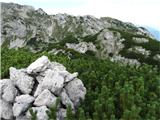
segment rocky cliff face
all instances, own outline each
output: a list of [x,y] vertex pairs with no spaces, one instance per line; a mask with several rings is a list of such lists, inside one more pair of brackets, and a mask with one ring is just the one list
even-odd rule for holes
[[[68,72],[64,66],[56,62],[50,62],[46,56],[42,56],[34,62],[24,69],[18,69],[11,67],[10,70],[10,79],[6,79],[0,80],[0,118],[8,120],[31,120],[31,114],[28,109],[32,109],[35,113],[36,111],[37,120],[48,120],[48,116],[47,111],[49,112],[51,107],[56,106],[57,112],[57,120],[63,120],[66,116],[66,107],[71,106],[72,111],[75,112],[77,108],[80,104],[80,100],[84,100],[86,92],[86,89],[83,84],[81,80],[77,78],[78,74],[77,72],[76,72],[72,74]],[[57,102],[56,102],[58,98],[60,98],[60,101],[57,106]]]
[[[86,53],[87,51],[91,51],[95,53],[97,57],[104,58],[109,58],[114,61],[126,61],[127,64],[139,64],[143,62],[145,63],[151,59],[157,65],[157,60],[154,56],[160,55],[159,48],[160,43],[154,39],[149,32],[141,27],[137,27],[130,23],[125,23],[121,21],[111,18],[107,17],[103,17],[99,19],[89,15],[83,16],[73,16],[65,14],[48,15],[41,9],[36,10],[30,6],[24,6],[16,4],[10,3],[2,3],[2,46],[7,46],[10,48],[18,48],[24,47],[29,49],[35,52],[45,50],[51,51],[56,50],[64,51],[64,49],[69,48],[73,49],[81,53]],[[135,49],[135,46],[139,48],[139,50]],[[143,53],[138,51],[141,51],[143,48]]]

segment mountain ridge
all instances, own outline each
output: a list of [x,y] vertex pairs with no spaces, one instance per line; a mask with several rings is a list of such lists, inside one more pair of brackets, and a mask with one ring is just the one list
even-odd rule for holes
[[140,65],[140,63],[150,63],[150,61],[156,65],[158,64],[160,59],[159,48],[160,43],[145,29],[142,27],[138,27],[131,23],[125,23],[116,19],[108,17],[102,17],[98,19],[93,16],[85,15],[87,16],[74,16],[66,14],[49,15],[40,8],[36,10],[30,6],[22,5],[11,3],[2,3],[2,14],[3,18],[2,31],[2,37],[1,41],[3,46],[7,46],[11,49],[12,48],[18,49],[19,48],[24,47],[31,50],[32,52],[36,52],[46,50],[55,54],[63,51],[64,53],[68,49],[72,49],[80,53],[84,51],[85,54],[87,51],[92,52],[96,56],[103,59],[108,58],[113,61],[120,62],[127,64],[134,65]]
[[[60,14],[49,16],[41,9],[35,10],[31,7],[14,4],[2,4],[2,14],[3,18],[1,35],[2,33],[3,42],[1,46],[1,59],[0,88],[1,97],[0,102],[1,114],[0,119],[7,119],[20,120],[25,119],[49,120],[47,119],[68,120],[156,120],[160,119],[160,104],[159,100],[160,82],[159,80],[160,76],[160,42],[155,39],[143,28],[135,27],[134,25],[125,23],[115,19],[105,17],[100,19],[90,16],[78,17],[65,14]],[[30,95],[36,100],[43,104],[43,107],[37,106],[34,101],[27,98],[31,98],[27,95],[21,99],[20,99],[24,92]],[[56,105],[51,106],[47,103],[52,103],[54,93],[57,98]],[[69,86],[67,85],[76,80],[75,84]],[[75,112],[74,110],[74,103],[78,105]],[[33,106],[33,108],[26,113],[27,109]],[[60,99],[57,95],[60,91],[61,94]],[[63,77],[66,84],[62,85]],[[83,100],[78,98],[82,98],[85,93],[85,99]],[[82,81],[81,83],[77,81],[77,77]],[[27,118],[29,111],[31,115]]]

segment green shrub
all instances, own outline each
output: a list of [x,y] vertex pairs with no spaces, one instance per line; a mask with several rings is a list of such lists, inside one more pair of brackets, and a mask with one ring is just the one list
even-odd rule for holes
[[[56,61],[62,64],[66,67],[69,72],[73,72],[77,71],[79,74],[78,78],[82,80],[87,90],[87,95],[86,93],[85,99],[80,106],[81,110],[80,115],[78,111],[73,115],[69,115],[70,111],[68,114],[68,118],[72,118],[77,120],[80,119],[97,120],[101,120],[105,119],[112,120],[122,119],[135,120],[135,119],[142,120],[160,119],[160,99],[159,101],[160,93],[159,95],[160,87],[160,80],[159,82],[160,75],[157,68],[145,64],[137,68],[129,66],[122,66],[116,63],[114,63],[108,60],[102,60],[92,56],[82,55],[76,55],[76,57],[70,59],[64,55],[59,55],[55,56],[46,52],[32,53],[24,49],[15,50],[13,49],[2,48],[2,68],[1,70],[2,78],[10,77],[8,75],[8,69],[12,66],[18,68],[22,68],[26,67],[40,56],[45,55],[52,61]],[[52,111],[54,114],[54,108]],[[81,118],[78,117],[81,116]]]

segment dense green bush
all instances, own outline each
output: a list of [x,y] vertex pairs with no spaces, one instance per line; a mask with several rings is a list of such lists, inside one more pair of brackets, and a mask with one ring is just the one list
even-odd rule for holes
[[160,87],[160,74],[158,73],[158,69],[148,65],[143,65],[138,68],[131,66],[122,66],[116,63],[111,62],[108,60],[101,60],[92,56],[82,55],[78,55],[73,58],[69,59],[69,58],[61,54],[56,56],[46,53],[48,52],[37,53],[35,54],[23,49],[16,50],[12,49],[2,48],[2,70],[1,72],[2,78],[8,77],[8,71],[9,67],[13,66],[17,68],[21,68],[26,67],[35,60],[39,57],[43,55],[47,55],[51,61],[56,61],[62,63],[69,70],[67,71],[73,72],[77,71],[79,73],[79,77],[83,82],[87,90],[86,98],[82,103],[78,110],[75,114],[71,114],[71,113],[68,107],[68,113],[67,119],[72,118],[70,119],[77,120],[156,120],[160,119]]

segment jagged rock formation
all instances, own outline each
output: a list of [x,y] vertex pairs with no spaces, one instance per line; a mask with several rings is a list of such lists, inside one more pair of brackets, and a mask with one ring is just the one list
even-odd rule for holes
[[[46,50],[51,53],[56,54],[61,53],[59,52],[65,53],[65,48],[71,48],[81,53],[85,53],[88,51],[93,51],[97,57],[104,58],[108,58],[114,61],[125,61],[131,65],[134,65],[138,63],[150,63],[158,64],[157,59],[152,58],[159,53],[160,49],[159,46],[160,42],[156,41],[153,37],[147,30],[142,27],[138,27],[130,23],[126,23],[112,18],[106,17],[96,18],[93,16],[85,15],[87,16],[72,16],[67,14],[63,14],[49,15],[41,9],[36,10],[30,6],[25,6],[12,3],[2,3],[2,41],[1,39],[2,46],[7,46],[10,48],[15,48],[24,47],[29,49],[34,52]],[[141,49],[130,50],[136,46]],[[150,52],[138,52],[144,50]],[[152,61],[154,62],[147,62]]]
[[59,96],[60,98],[60,104],[58,105],[57,120],[63,120],[66,115],[66,109],[70,104],[73,111],[74,113],[80,103],[80,99],[84,99],[86,93],[86,89],[83,84],[81,80],[77,78],[78,74],[77,72],[76,72],[72,74],[68,72],[64,66],[56,62],[50,62],[46,56],[43,56],[39,58],[34,62],[24,69],[18,69],[11,67],[10,70],[10,79],[5,79],[0,81],[0,114],[0,118],[5,119],[27,120],[31,120],[31,115],[29,111],[29,108],[33,109],[34,112],[36,112],[37,118],[39,120],[48,120],[48,116],[46,112],[49,111],[50,107],[56,104],[56,101]]

